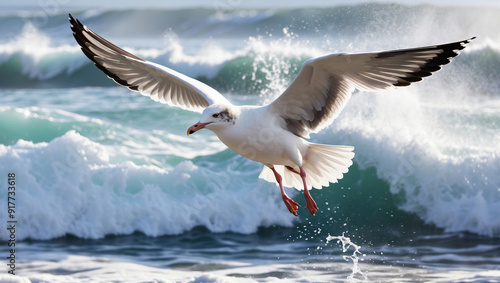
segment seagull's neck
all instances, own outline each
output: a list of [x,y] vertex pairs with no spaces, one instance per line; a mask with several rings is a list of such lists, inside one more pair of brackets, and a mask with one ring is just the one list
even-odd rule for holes
[[233,115],[232,119],[233,119],[230,123],[226,123],[224,126],[211,129],[219,138],[222,142],[231,147],[227,142],[233,140],[237,140],[250,134],[257,134],[262,125],[266,121],[265,116],[267,112],[267,108],[258,106],[242,105],[244,106],[231,106],[230,111]]

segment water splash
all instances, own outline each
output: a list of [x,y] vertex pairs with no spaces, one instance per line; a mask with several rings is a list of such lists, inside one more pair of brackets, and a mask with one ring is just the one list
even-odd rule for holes
[[[345,237],[343,232],[341,236],[333,236],[329,235],[327,236],[325,246],[332,240],[337,240],[337,243],[342,243],[342,250],[345,254],[351,247],[354,250],[351,255],[344,255],[342,256],[345,261],[352,261],[353,263],[352,270],[351,274],[347,277],[348,281],[346,282],[368,282],[368,276],[362,272],[358,265],[359,261],[359,255],[364,256],[360,251],[361,247],[355,244],[351,241],[349,237]],[[358,279],[354,277],[359,274],[363,279]]]

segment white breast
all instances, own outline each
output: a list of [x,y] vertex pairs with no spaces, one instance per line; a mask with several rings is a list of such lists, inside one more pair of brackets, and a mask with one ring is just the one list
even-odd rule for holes
[[223,130],[216,133],[221,141],[234,151],[239,154],[249,159],[269,165],[286,165],[293,166],[302,162],[302,156],[306,154],[307,148],[307,142],[301,138],[284,129],[280,124],[284,122],[280,118],[269,114],[266,107],[242,107],[239,117],[236,120],[235,124]]

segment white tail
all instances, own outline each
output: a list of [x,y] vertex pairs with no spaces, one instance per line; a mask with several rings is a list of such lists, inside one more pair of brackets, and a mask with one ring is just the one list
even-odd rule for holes
[[[309,188],[312,187],[320,189],[324,186],[329,186],[329,183],[335,183],[344,176],[342,175],[348,172],[348,168],[352,165],[352,159],[354,156],[354,147],[350,146],[326,145],[320,144],[308,143],[308,150],[303,163],[303,168],[306,173],[306,181]],[[303,184],[300,176],[289,170],[283,165],[275,165],[274,168],[283,178],[283,186],[288,187],[294,187],[299,190],[303,190]],[[270,182],[276,182],[274,174],[270,168],[265,166],[258,177]],[[293,169],[299,172],[299,167]]]

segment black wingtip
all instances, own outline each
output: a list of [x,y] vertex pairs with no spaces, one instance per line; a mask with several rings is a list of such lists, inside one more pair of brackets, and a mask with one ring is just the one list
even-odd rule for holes
[[[453,58],[459,55],[460,51],[464,49],[466,45],[476,38],[475,36],[468,39],[452,43],[445,44],[434,46],[420,48],[420,50],[425,51],[440,51],[435,57],[429,60],[424,64],[416,71],[407,73],[406,76],[399,78],[397,82],[392,85],[396,86],[407,86],[414,82],[422,81],[422,78],[430,76],[432,73],[441,69],[441,67],[451,62]],[[404,52],[419,50],[417,49],[410,49],[408,50],[403,50],[392,52],[383,53],[381,57],[388,57],[396,55],[406,53]]]
[[83,29],[83,25],[76,19],[73,17],[71,13],[69,13],[69,17],[70,27],[73,32],[73,34],[76,34],[77,30],[74,29],[78,28]]
[[69,15],[69,21],[71,25],[75,24],[76,23],[75,19],[72,15],[71,13],[67,14]]
[[460,50],[466,47],[465,46],[465,45],[470,43],[472,40],[476,39],[476,36],[474,36],[470,38],[462,41],[460,42],[459,42],[462,46],[462,48]]
[[112,72],[102,65],[96,58],[98,56],[89,46],[96,46],[88,39],[93,37],[93,40],[97,41],[106,48],[109,48],[112,52],[138,60],[144,61],[143,59],[132,54],[118,47],[96,34],[85,26],[79,20],[75,18],[69,13],[69,17],[70,27],[73,33],[73,35],[76,41],[80,46],[82,51],[90,60],[94,62],[95,66],[105,73],[109,77],[117,83],[130,89],[136,91],[138,90],[138,86],[130,85],[127,81],[122,79],[116,74]]

